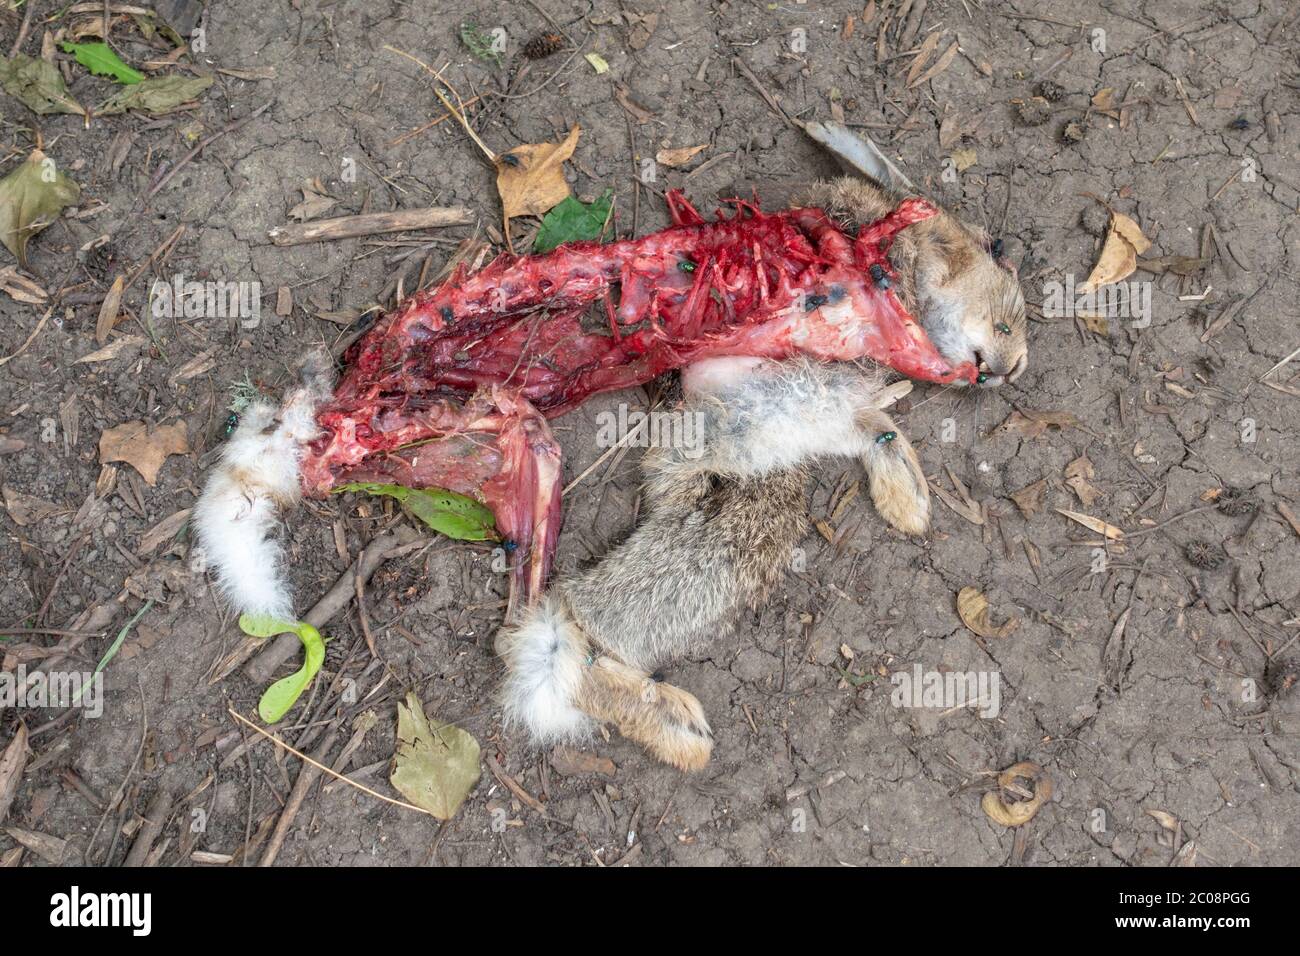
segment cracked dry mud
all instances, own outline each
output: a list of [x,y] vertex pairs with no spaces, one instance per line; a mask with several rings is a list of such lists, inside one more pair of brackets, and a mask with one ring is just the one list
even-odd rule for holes
[[[1300,863],[1300,698],[1243,693],[1299,630],[1300,534],[1278,509],[1300,512],[1296,426],[1300,397],[1259,381],[1299,345],[1300,104],[1296,12],[1268,2],[928,3],[915,44],[935,29],[962,46],[947,70],[909,91],[892,26],[880,64],[876,32],[890,2],[846,39],[845,16],[862,17],[863,3],[639,3],[626,8],[662,12],[647,45],[634,52],[608,1],[539,0],[559,24],[611,66],[607,76],[560,52],[472,113],[477,131],[496,149],[556,139],[575,121],[585,130],[568,171],[580,197],[614,189],[621,233],[666,225],[658,190],[678,184],[702,204],[737,181],[828,176],[830,161],[768,108],[730,60],[739,56],[796,119],[829,118],[832,102],[879,140],[937,199],[1002,234],[1034,304],[1048,281],[1086,277],[1100,244],[1082,225],[1098,195],[1142,224],[1157,256],[1195,256],[1211,223],[1223,254],[1195,277],[1153,276],[1151,326],[1113,318],[1105,335],[1067,318],[1030,320],[1031,367],[1015,385],[976,395],[922,387],[900,417],[934,482],[950,491],[952,470],[991,518],[977,527],[938,502],[931,538],[911,541],[889,531],[859,496],[838,518],[839,551],[810,531],[805,570],[704,659],[683,662],[664,675],[702,700],[718,738],[709,769],[690,777],[656,764],[617,735],[592,746],[617,772],[564,775],[500,727],[492,644],[506,586],[486,550],[445,541],[379,570],[366,599],[381,663],[371,663],[354,609],[333,621],[327,671],[349,675],[380,719],[348,766],[385,791],[397,698],[414,685],[431,715],[463,725],[525,790],[545,801],[547,819],[516,802],[490,771],[444,830],[343,786],[313,792],[278,860],[282,864],[589,864],[630,857],[640,864],[977,864],[1166,865],[1176,849],[1149,810],[1171,813],[1203,864],[1272,865]],[[170,583],[106,670],[105,714],[43,728],[7,823],[67,839],[66,859],[81,862],[103,811],[66,782],[68,768],[105,799],[130,775],[126,802],[138,814],[163,786],[178,796],[162,862],[186,864],[193,849],[233,854],[276,817],[300,765],[263,742],[242,755],[227,704],[250,714],[262,689],[238,673],[211,685],[209,670],[239,639],[203,576],[185,571],[186,538],[137,558],[140,536],[195,498],[207,452],[218,445],[230,383],[244,377],[279,388],[306,347],[347,334],[316,315],[390,303],[398,272],[411,290],[428,255],[433,275],[470,229],[431,231],[407,246],[361,239],[279,249],[266,239],[316,176],[340,202],[334,213],[459,204],[499,228],[493,172],[450,122],[394,146],[391,141],[442,112],[415,65],[383,49],[392,44],[442,66],[465,97],[500,89],[503,73],[473,58],[455,36],[462,19],[509,30],[508,76],[520,69],[519,43],[549,26],[534,6],[501,2],[229,3],[210,6],[203,68],[274,69],[275,78],[252,82],[220,73],[195,116],[40,119],[7,97],[0,107],[13,163],[39,126],[48,150],[106,210],[85,219],[64,218],[33,243],[32,272],[53,289],[81,245],[105,232],[115,239],[72,276],[87,301],[62,309],[26,352],[0,370],[0,432],[26,446],[0,457],[5,486],[59,504],[61,512],[23,527],[4,521],[0,621],[28,623],[74,553],[45,619],[54,628],[134,587],[106,627],[114,634],[164,575]],[[160,321],[157,347],[100,364],[71,364],[93,350],[98,295],[184,224],[164,274],[262,283],[262,325],[248,330],[220,317]],[[329,501],[301,507],[287,531],[297,596],[308,607],[379,530],[396,520],[380,501]],[[595,471],[566,498],[560,569],[599,555],[635,522],[639,450]],[[116,487],[79,526],[74,516],[97,488],[99,432],[135,419],[186,423],[195,454],[169,458],[152,488],[121,466]],[[924,669],[995,670],[1002,680],[999,716],[892,707],[887,672]],[[1041,764],[1056,792],[1016,842],[979,809],[995,773],[1022,759]],[[1217,488],[1256,502],[1244,515],[1208,508],[1136,536],[1096,574],[1088,535],[1054,510],[1084,511],[1136,532],[1202,507]],[[599,397],[556,423],[570,481],[596,461],[597,415],[623,403],[644,410],[651,390]],[[205,136],[270,101],[269,110],[189,163],[138,217],[130,211],[156,171],[188,152],[187,125]],[[665,170],[634,206],[632,131],[638,155],[708,142],[699,174]],[[955,594],[974,585],[1019,626],[1007,637],[977,641],[956,616]],[[999,427],[1016,410],[1070,410],[1080,425],[1029,438]],[[1064,92],[1047,124],[1025,127],[1013,107],[1047,74]],[[1061,129],[1104,87],[1130,106],[1124,123],[1094,111],[1082,142],[1066,142]],[[0,295],[0,353],[16,352],[40,314]],[[822,519],[851,468],[822,466],[809,511]],[[1061,476],[1083,454],[1102,497],[1084,508]],[[1026,518],[1009,496],[1046,477],[1045,507]],[[89,855],[121,862],[130,836],[112,840],[113,815]],[[1221,545],[1227,558],[1210,570],[1185,560],[1192,541]],[[942,161],[958,146],[974,147],[978,160],[949,182]],[[612,75],[653,118],[638,124],[615,99]],[[212,367],[174,386],[168,377],[210,348]],[[940,147],[944,117],[976,127],[968,140]],[[109,642],[94,638],[72,660],[91,668]],[[278,731],[293,741],[311,732],[298,710]],[[278,287],[293,289],[293,313],[274,314]],[[148,275],[125,298],[143,316]],[[1245,303],[1206,341],[1202,333],[1236,301]],[[0,741],[13,736],[18,712],[0,712]],[[38,654],[58,637],[11,638]],[[794,29],[806,30],[807,52],[789,54]],[[32,731],[60,714],[23,712]],[[1295,385],[1294,360],[1270,380]],[[104,81],[81,77],[76,91],[100,92]],[[355,183],[341,179],[344,158],[356,159]],[[840,670],[879,676],[853,687]]]

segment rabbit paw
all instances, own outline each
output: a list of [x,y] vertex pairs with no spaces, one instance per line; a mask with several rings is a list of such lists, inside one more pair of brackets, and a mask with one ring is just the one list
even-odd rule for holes
[[930,505],[928,487],[913,447],[889,417],[878,411],[862,414],[859,423],[866,433],[867,445],[861,460],[868,473],[870,494],[878,511],[888,523],[907,534],[922,535],[928,531],[930,522]]

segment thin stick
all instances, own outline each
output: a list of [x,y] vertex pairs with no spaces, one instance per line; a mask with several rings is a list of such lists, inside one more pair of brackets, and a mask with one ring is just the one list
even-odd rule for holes
[[235,131],[259,116],[270,108],[276,101],[269,101],[242,119],[235,121],[201,141],[188,153],[161,179],[144,194],[142,204],[146,204],[163,188],[170,182],[172,178],[211,143],[228,134]]
[[28,33],[33,15],[34,0],[28,0],[18,33],[9,51],[8,57],[11,59],[18,53],[26,38]]
[[584,480],[607,459],[625,445],[639,437],[642,431],[648,424],[650,418],[647,417],[640,422],[637,427],[623,436],[619,441],[604,452],[601,456],[579,475],[572,480],[562,491],[562,497],[566,495],[575,487]]
[[[266,848],[257,865],[262,868],[273,866],[288,834],[293,822],[312,788],[320,777],[319,764],[303,766],[280,815]],[[335,725],[314,752],[322,759],[327,757],[338,736],[338,729]]]
[[227,713],[238,721],[274,743],[278,746],[332,777],[369,795],[384,802],[430,816],[436,816],[430,811],[406,802],[385,796],[335,771],[292,747],[274,735],[264,730],[238,713],[233,708],[229,708]]
[[124,797],[127,786],[141,759],[148,735],[148,717],[146,701],[141,677],[137,674],[137,681],[142,711],[142,720],[140,742],[134,759],[112,800],[107,804],[101,817],[86,847],[85,858],[89,859],[90,853],[111,811]]
[[[432,120],[388,142],[386,146],[391,147],[399,145],[440,124],[448,119],[453,118],[454,114],[449,111]],[[463,102],[462,107],[472,105],[482,99],[482,95],[477,95],[468,100]]]
[[52,314],[55,307],[52,303],[44,313],[33,331],[19,348],[13,353],[7,356],[0,358],[0,367],[22,354],[40,334]]
[[[459,122],[471,139],[495,166],[497,160],[497,154],[486,145],[469,125],[462,112],[454,106],[435,84],[433,91],[444,106]],[[404,57],[414,62],[431,75],[437,83],[445,83],[439,73],[413,55],[386,44],[383,49]]]

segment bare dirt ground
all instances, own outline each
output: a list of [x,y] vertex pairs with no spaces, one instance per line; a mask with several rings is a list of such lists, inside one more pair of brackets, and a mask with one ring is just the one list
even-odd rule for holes
[[[1263,0],[818,2],[258,2],[231,0],[206,8],[206,49],[179,62],[216,80],[195,109],[161,116],[38,117],[9,97],[2,104],[6,174],[38,143],[83,189],[81,201],[33,242],[30,273],[61,301],[28,348],[0,369],[0,472],[6,492],[0,618],[7,626],[104,632],[104,637],[11,633],[1,645],[5,668],[92,669],[129,618],[154,599],[106,668],[104,710],[0,709],[0,747],[27,726],[31,745],[0,840],[5,864],[121,863],[157,793],[175,798],[155,844],[161,865],[189,865],[196,850],[255,862],[265,851],[302,764],[229,719],[228,706],[250,715],[263,688],[240,672],[210,680],[241,637],[204,576],[191,568],[184,518],[149,532],[193,502],[222,431],[232,381],[282,388],[307,345],[340,343],[352,315],[434,276],[470,227],[280,248],[267,241],[314,178],[338,201],[331,215],[441,204],[472,208],[484,236],[501,227],[493,170],[454,122],[395,141],[443,113],[418,65],[384,49],[391,44],[448,71],[481,138],[498,151],[584,129],[568,173],[580,198],[615,191],[617,232],[639,234],[668,224],[659,192],[675,185],[706,206],[733,181],[809,179],[836,171],[826,156],[763,101],[742,63],[794,122],[841,115],[874,136],[935,198],[1001,235],[1036,307],[1047,283],[1086,278],[1100,250],[1105,203],[1136,220],[1150,239],[1151,323],[1031,315],[1029,372],[995,393],[919,388],[901,418],[931,478],[968,515],[937,499],[934,532],[923,542],[889,532],[861,495],[834,513],[857,472],[839,463],[823,467],[809,509],[836,541],[809,529],[805,570],[710,654],[664,675],[702,700],[718,738],[710,768],[690,777],[657,764],[616,734],[581,757],[534,753],[501,728],[493,641],[507,585],[485,548],[443,540],[382,567],[366,593],[377,657],[371,658],[354,604],[331,623],[327,673],[277,733],[311,751],[336,730],[332,763],[364,711],[379,718],[345,763],[349,774],[388,796],[396,701],[414,687],[430,713],[467,728],[527,801],[490,768],[453,821],[441,826],[342,785],[312,788],[278,852],[279,864],[866,864],[1275,865],[1300,863],[1300,706],[1281,678],[1300,624],[1299,366],[1300,6]],[[297,596],[309,607],[378,532],[405,520],[378,499],[309,502],[286,528]],[[597,469],[567,496],[560,568],[599,556],[634,523],[639,450]],[[260,325],[216,316],[149,320],[148,288],[177,276],[262,284]],[[890,673],[923,669],[997,672],[1001,713],[892,707]],[[151,487],[129,464],[101,465],[99,435],[129,421],[185,425],[191,453],[168,457]],[[996,772],[1024,759],[1044,767],[1055,793],[1027,828],[1004,829],[980,809]],[[604,409],[649,407],[650,389],[601,397],[556,423],[570,481],[596,461],[595,416]],[[136,335],[113,359],[90,363],[100,305],[114,278],[139,268],[181,226],[180,238],[128,289],[113,340]],[[988,595],[994,619],[1020,622],[1004,637],[978,638],[958,620],[955,596],[968,585]],[[0,354],[18,353],[45,310],[0,295]],[[458,36],[463,21],[508,35],[501,66],[474,57]],[[639,190],[633,177],[661,146],[709,148]],[[167,55],[123,16],[113,25],[113,44],[135,65]],[[202,140],[269,103],[267,111],[210,144],[141,207],[138,200]],[[31,54],[72,16],[40,2],[22,49]],[[1057,508],[1090,514],[1130,533],[1107,550]],[[548,29],[568,34],[557,54],[529,62],[521,43]],[[112,83],[75,68],[71,91],[98,103]],[[1051,112],[1037,125],[1015,103],[1043,92]],[[22,10],[0,17],[5,50],[17,34]],[[1039,412],[1069,412],[1063,427],[1034,424]]]

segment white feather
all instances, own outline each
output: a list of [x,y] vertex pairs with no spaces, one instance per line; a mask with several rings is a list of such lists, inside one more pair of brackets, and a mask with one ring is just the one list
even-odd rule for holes
[[508,671],[503,690],[504,711],[507,724],[522,725],[538,745],[580,740],[590,735],[595,722],[574,705],[586,665],[586,641],[559,602],[549,598],[527,613],[525,617],[505,638],[504,650]]

